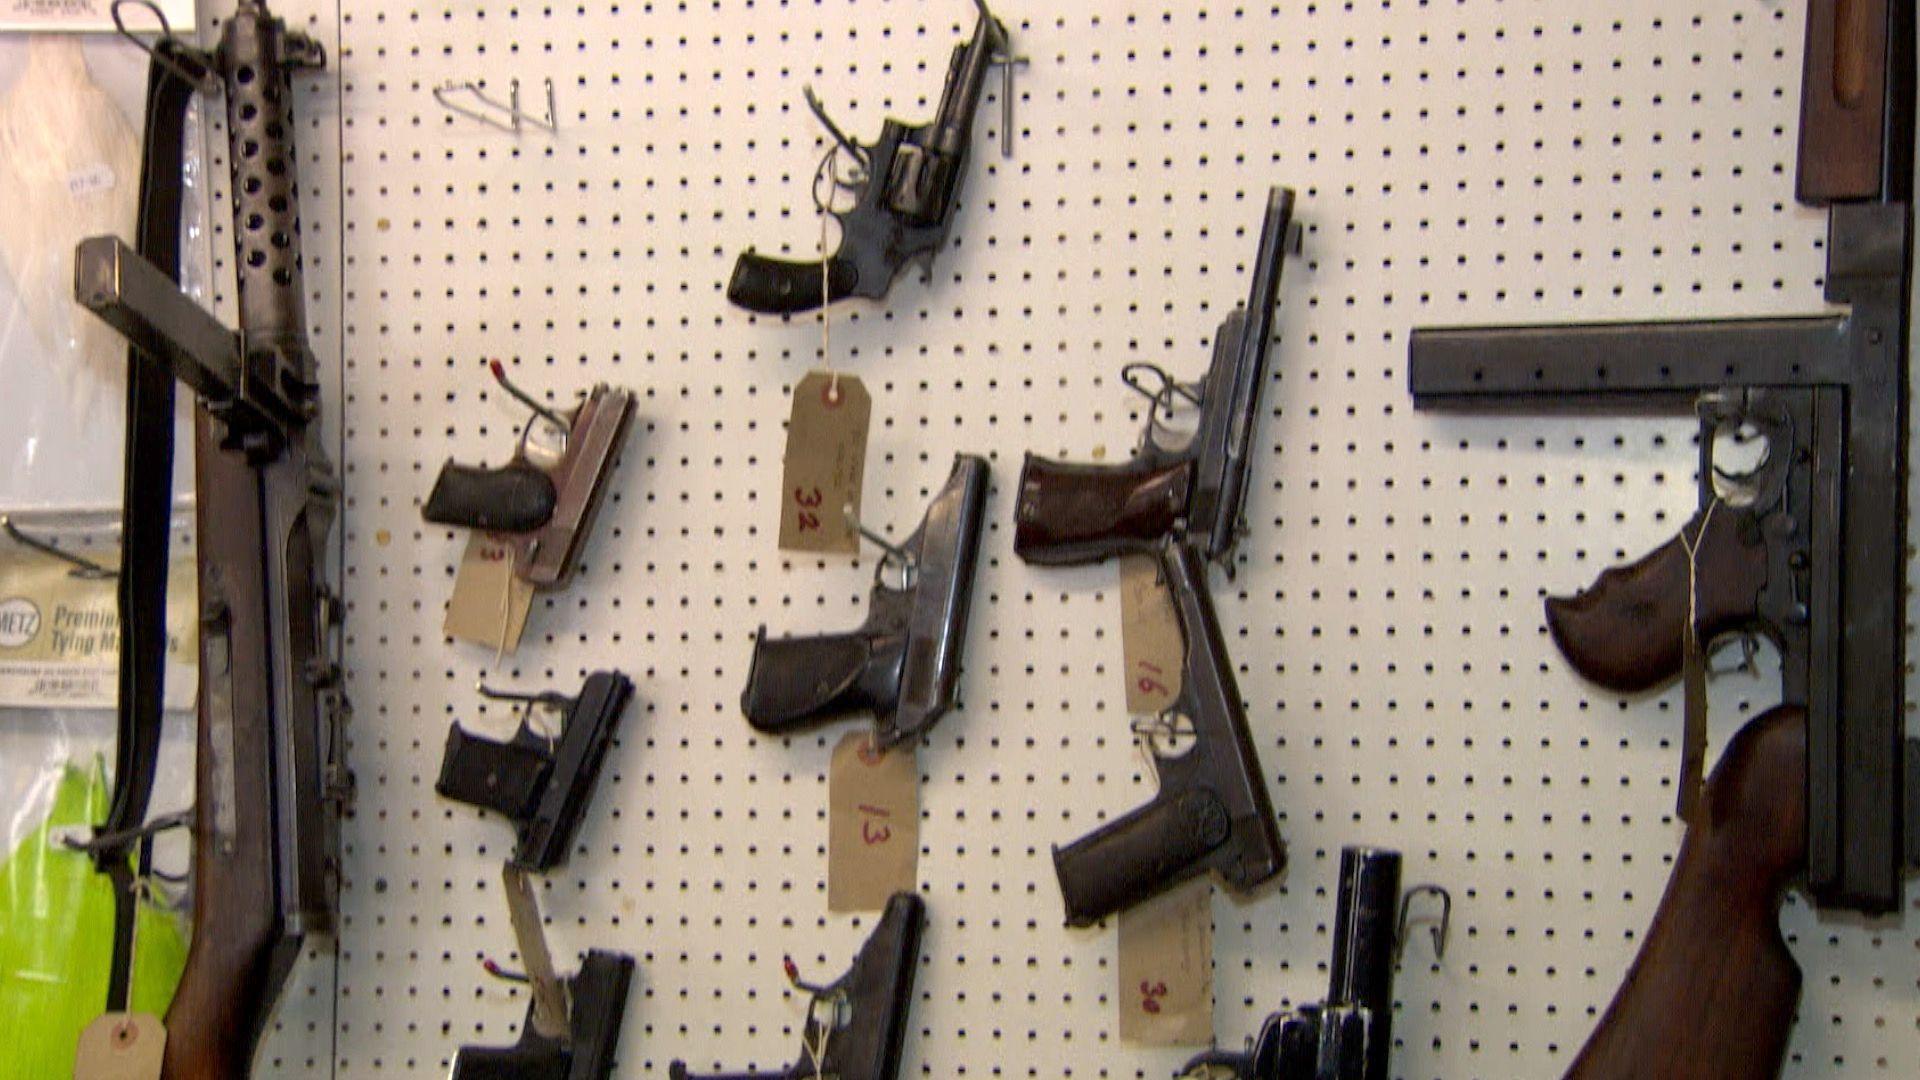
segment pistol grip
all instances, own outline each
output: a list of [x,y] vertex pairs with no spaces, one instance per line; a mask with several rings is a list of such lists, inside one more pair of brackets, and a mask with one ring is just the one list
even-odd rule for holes
[[743,712],[755,730],[772,735],[788,734],[807,725],[863,709],[873,709],[879,704],[863,680],[874,657],[873,641],[861,632],[793,638],[769,639],[763,626],[757,636],[746,687],[741,698]]
[[1638,692],[1676,676],[1682,667],[1690,587],[1685,537],[1701,536],[1694,556],[1693,608],[1702,644],[1751,622],[1758,612],[1759,595],[1768,578],[1765,545],[1749,512],[1722,507],[1707,523],[1702,537],[1698,515],[1678,535],[1636,562],[1604,571],[1591,587],[1572,598],[1551,597],[1545,603],[1547,625],[1555,644],[1581,676],[1616,692]]
[[456,722],[450,726],[435,791],[443,797],[500,813],[519,823],[532,815],[552,773],[552,756],[535,743],[521,737],[503,743],[473,735]]
[[1054,859],[1069,926],[1089,926],[1109,914],[1128,908],[1206,870],[1206,860],[1230,838],[1230,817],[1217,795],[1209,789],[1197,788],[1170,795],[1166,793],[1063,848],[1054,848]]
[[431,523],[506,533],[527,533],[544,526],[551,518],[558,499],[551,477],[523,459],[517,457],[498,469],[483,469],[447,462],[443,467],[422,510],[423,519]]
[[1118,466],[1060,462],[1028,454],[1024,461],[1018,488],[1014,550],[1026,562],[1043,565],[1068,565],[1098,562],[1120,554],[1156,551],[1162,538],[1170,534],[1186,512],[1192,475],[1192,463],[1180,459],[1166,465],[1137,458]]
[[727,289],[728,300],[742,308],[764,314],[791,314],[813,310],[821,306],[823,298],[822,275],[826,276],[826,298],[830,303],[852,295],[858,283],[858,275],[852,264],[834,257],[822,261],[792,261],[767,257],[748,250],[739,256]]

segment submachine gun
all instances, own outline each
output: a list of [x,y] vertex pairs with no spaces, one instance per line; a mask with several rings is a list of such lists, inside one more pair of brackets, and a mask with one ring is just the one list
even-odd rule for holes
[[[242,0],[224,26],[219,48],[203,53],[165,34],[152,46],[137,251],[111,235],[86,239],[75,253],[75,299],[128,338],[130,355],[124,563],[119,595],[123,625],[118,763],[110,812],[88,847],[116,884],[117,920],[107,1011],[125,1009],[133,930],[130,852],[160,824],[145,822],[160,735],[174,381],[194,391],[200,672],[193,840],[193,936],[183,975],[167,1014],[164,1077],[242,1076],[305,937],[332,931],[338,882],[338,816],[351,788],[342,747],[336,604],[321,577],[339,486],[321,446],[320,387],[303,301],[292,73],[324,65],[321,46],[272,15],[259,0]],[[178,288],[182,132],[193,93],[222,88],[227,112],[239,329],[228,329]]]
[[[1912,0],[1814,0],[1809,4],[1796,196],[1828,211],[1826,299],[1848,310],[1814,317],[1413,331],[1409,375],[1416,406],[1692,411],[1700,418],[1698,510],[1679,535],[1633,565],[1606,571],[1584,594],[1547,601],[1546,622],[1560,650],[1585,677],[1616,691],[1644,690],[1684,673],[1688,699],[1679,809],[1691,827],[1640,955],[1571,1076],[1774,1076],[1783,1054],[1801,979],[1776,925],[1780,891],[1801,876],[1817,905],[1879,915],[1899,908],[1905,868],[1920,861],[1920,745],[1904,735],[1907,417],[1914,106]],[[1717,636],[1764,633],[1781,651],[1783,704],[1746,725],[1703,787],[1705,651]],[[1764,438],[1761,462],[1739,476],[1715,460],[1717,439]]]

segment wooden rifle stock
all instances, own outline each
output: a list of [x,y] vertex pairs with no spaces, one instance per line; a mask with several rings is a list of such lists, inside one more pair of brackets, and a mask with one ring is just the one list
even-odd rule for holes
[[1799,995],[1801,975],[1779,932],[1778,911],[1783,889],[1805,869],[1807,746],[1805,714],[1783,705],[1753,720],[1735,736],[1708,781],[1701,816],[1691,825],[1644,943],[1607,1011],[1567,1075],[1568,1080],[1626,1080],[1630,1078],[1745,1080],[1778,1076]]
[[246,1076],[277,987],[297,953],[299,940],[285,935],[275,899],[273,791],[266,625],[262,619],[233,614],[262,611],[260,480],[242,455],[220,451],[217,422],[201,407],[196,416],[201,671],[193,842],[193,917],[190,950],[165,1022],[169,1032],[162,1076],[169,1080]]

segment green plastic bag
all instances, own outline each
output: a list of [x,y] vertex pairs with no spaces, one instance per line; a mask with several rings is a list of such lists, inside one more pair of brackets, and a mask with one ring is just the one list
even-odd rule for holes
[[[103,768],[97,765],[91,772],[70,765],[63,771],[47,821],[29,835],[0,865],[0,1047],[4,1047],[5,1074],[23,1077],[71,1077],[79,1033],[104,1010],[112,948],[113,896],[109,879],[95,871],[88,855],[65,848],[54,838],[105,816],[108,794]],[[139,903],[131,988],[131,1009],[163,1016],[180,977],[188,947],[179,916],[149,901]]]

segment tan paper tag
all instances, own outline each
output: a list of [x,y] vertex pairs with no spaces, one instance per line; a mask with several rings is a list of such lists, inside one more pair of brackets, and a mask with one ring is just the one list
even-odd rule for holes
[[[120,635],[116,578],[75,575],[70,565],[49,555],[0,542],[0,707],[113,708],[117,702]],[[191,550],[176,551],[168,567],[166,629],[165,708],[175,710],[191,709],[195,699],[198,671],[198,601],[194,558]]]
[[855,554],[859,551],[858,525],[871,402],[861,380],[851,375],[813,370],[795,386],[784,461],[778,546],[781,550]]
[[473,530],[458,567],[443,626],[443,633],[450,638],[481,644],[502,654],[515,651],[525,626],[535,589],[512,571],[513,547],[488,534]]
[[1211,881],[1202,876],[1121,912],[1118,921],[1119,1036],[1124,1040],[1149,1045],[1206,1045],[1213,1041]]
[[79,1036],[73,1080],[155,1080],[160,1077],[167,1034],[159,1017],[144,1013],[104,1013],[88,1024]]
[[876,754],[869,749],[873,744],[870,731],[850,732],[834,746],[829,771],[828,907],[831,912],[880,911],[893,893],[917,889],[918,823],[918,770],[915,750],[909,745]]
[[1126,681],[1126,703],[1130,716],[1156,716],[1172,706],[1181,689],[1185,644],[1170,592],[1160,575],[1160,559],[1147,555],[1128,555],[1120,560],[1123,663]]

